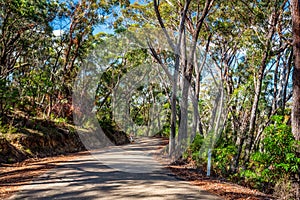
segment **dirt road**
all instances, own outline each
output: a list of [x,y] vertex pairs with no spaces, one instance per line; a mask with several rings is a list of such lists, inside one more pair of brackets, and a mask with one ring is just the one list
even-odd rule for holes
[[165,165],[153,158],[153,153],[155,153],[160,142],[160,139],[141,138],[137,140],[132,144],[124,146],[117,146],[99,150],[93,151],[91,155],[85,155],[73,160],[59,164],[57,168],[52,169],[30,183],[26,183],[21,187],[19,192],[12,196],[10,199],[92,199],[115,200],[125,199],[132,200],[137,199],[156,200],[169,200],[181,199],[185,200],[192,199],[203,199],[207,200],[220,198],[201,190],[187,182],[175,178],[165,167]]

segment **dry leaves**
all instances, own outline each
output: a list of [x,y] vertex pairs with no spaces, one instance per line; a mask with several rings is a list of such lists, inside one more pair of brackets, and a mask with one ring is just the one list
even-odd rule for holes
[[224,181],[226,180],[222,180],[215,178],[208,178],[206,177],[200,172],[195,169],[189,168],[187,166],[183,165],[170,165],[169,168],[175,175],[181,178],[186,180],[191,181],[191,183],[198,186],[202,189],[222,197],[223,198],[227,200],[261,200],[274,199],[272,196],[264,194],[256,190],[251,189],[235,184]]

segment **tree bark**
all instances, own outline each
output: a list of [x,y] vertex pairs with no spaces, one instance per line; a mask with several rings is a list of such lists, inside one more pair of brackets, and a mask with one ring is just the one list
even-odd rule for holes
[[183,13],[182,11],[182,16],[180,20],[179,29],[179,35],[178,40],[176,44],[173,43],[166,29],[163,21],[160,14],[159,9],[159,2],[156,1],[158,0],[153,0],[154,9],[155,9],[156,16],[163,31],[167,39],[169,44],[172,48],[175,54],[175,62],[173,80],[173,84],[171,102],[171,131],[169,139],[169,154],[172,158],[172,155],[175,149],[176,124],[176,103],[177,85],[177,81],[179,74],[178,69],[179,71],[180,59],[180,49],[185,20],[186,20],[186,17],[191,0],[187,0],[185,3]]
[[291,8],[293,27],[293,45],[294,61],[293,82],[293,96],[292,113],[291,117],[292,121],[292,132],[294,136],[295,139],[299,141],[300,139],[300,1],[298,0],[291,0]]
[[191,49],[188,54],[187,50],[187,46],[184,42],[187,38],[183,38],[183,43],[182,41],[183,46],[181,52],[181,60],[183,64],[182,69],[183,76],[182,91],[182,98],[180,104],[181,118],[179,126],[178,137],[178,141],[180,150],[183,150],[182,147],[185,148],[187,145],[188,137],[188,133],[192,131],[190,130],[189,132],[188,127],[188,101],[189,91],[191,86],[191,82],[195,66],[194,65],[193,60],[194,62],[194,57],[196,53],[196,48],[198,44],[199,35],[203,24],[206,17],[213,3],[213,0],[206,0],[200,19],[197,21],[195,30],[192,34],[192,38]]
[[269,31],[266,36],[266,48],[264,51],[261,64],[258,73],[257,81],[255,85],[255,91],[254,98],[251,110],[250,118],[248,135],[246,140],[245,153],[245,163],[249,162],[250,155],[253,145],[254,140],[255,128],[259,102],[260,98],[261,90],[264,76],[266,67],[268,63],[269,55],[271,48],[271,41],[275,31],[276,23],[277,25],[278,14],[275,10],[270,17],[270,27]]
[[287,65],[284,70],[284,73],[285,77],[284,75],[283,89],[282,93],[281,110],[282,110],[281,113],[283,115],[285,115],[285,108],[288,97],[287,99],[287,88],[289,81],[291,70],[293,55],[293,51],[291,51],[291,52],[288,59]]

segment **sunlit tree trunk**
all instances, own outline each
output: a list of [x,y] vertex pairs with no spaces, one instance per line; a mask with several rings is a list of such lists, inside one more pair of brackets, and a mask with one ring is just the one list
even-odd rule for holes
[[296,140],[300,140],[300,1],[298,0],[291,0],[291,9],[293,25],[293,30],[294,60],[293,82],[293,95],[292,114],[292,132]]
[[173,84],[171,102],[171,131],[169,139],[169,155],[170,155],[174,152],[175,146],[176,125],[176,103],[177,85],[177,81],[179,73],[178,70],[179,70],[180,60],[180,52],[181,40],[184,28],[184,24],[185,22],[188,9],[191,2],[191,0],[187,0],[185,3],[183,13],[182,11],[182,16],[180,20],[179,29],[179,35],[177,43],[175,45],[170,39],[170,38],[169,34],[168,34],[163,21],[160,14],[159,7],[159,2],[156,1],[158,0],[153,0],[153,3],[157,19],[158,19],[160,26],[163,30],[163,31],[167,38],[170,46],[172,47],[175,54],[175,62],[173,80]]

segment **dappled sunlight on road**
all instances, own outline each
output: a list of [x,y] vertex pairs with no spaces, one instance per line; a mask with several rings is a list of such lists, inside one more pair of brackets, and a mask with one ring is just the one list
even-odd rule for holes
[[[49,171],[32,182],[24,185],[17,194],[9,199],[105,199],[109,200],[120,199],[196,199],[219,199],[219,198],[201,190],[187,182],[177,179],[166,169],[164,165],[159,163],[153,159],[152,155],[157,149],[158,140],[153,139],[145,141],[141,140],[133,144],[127,146],[113,147],[92,152],[92,155],[85,155],[78,158],[61,164],[56,168]],[[134,173],[133,170],[139,170],[139,173]],[[144,169],[145,173],[141,173]]]

